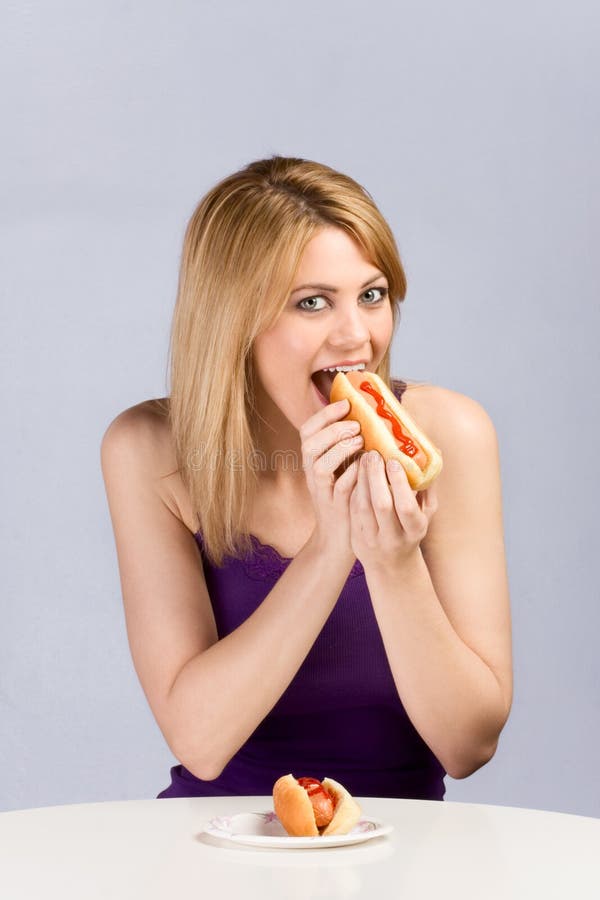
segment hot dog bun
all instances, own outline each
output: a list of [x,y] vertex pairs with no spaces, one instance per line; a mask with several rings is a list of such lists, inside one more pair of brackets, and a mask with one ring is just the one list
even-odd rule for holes
[[356,825],[360,818],[361,814],[361,809],[358,803],[342,785],[332,779],[324,778],[322,783],[334,800],[334,816],[330,823],[322,832],[323,835],[331,835],[346,834]]
[[360,806],[343,786],[331,779],[325,778],[321,783],[332,798],[334,810],[333,817],[327,826],[318,829],[315,820],[315,813],[309,795],[305,789],[291,773],[279,778],[273,788],[273,801],[275,813],[289,836],[311,836],[345,834],[349,832],[359,820],[361,813]]
[[[350,402],[350,409],[344,420],[359,422],[364,442],[362,451],[377,450],[385,461],[396,458],[403,466],[412,489],[418,491],[425,490],[440,473],[443,465],[441,451],[435,447],[378,375],[367,371],[351,371],[347,373],[338,372],[333,381],[330,393],[331,404],[345,398]],[[380,414],[385,412],[391,419]]]
[[273,789],[273,797],[274,811],[287,833],[291,836],[318,836],[319,832],[316,825],[312,805],[307,793],[292,774],[288,774],[279,778],[276,782]]

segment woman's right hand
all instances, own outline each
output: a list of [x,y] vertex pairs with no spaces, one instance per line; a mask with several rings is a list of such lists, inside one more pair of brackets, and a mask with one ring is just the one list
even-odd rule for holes
[[349,498],[357,481],[358,467],[354,461],[336,479],[335,472],[363,447],[363,440],[359,433],[359,425],[349,421],[339,421],[349,412],[349,400],[342,401],[325,406],[306,421],[299,430],[302,449],[302,462],[315,513],[316,523],[312,537],[326,552],[330,550],[337,556],[341,553],[349,557],[353,555],[350,539],[350,523]]

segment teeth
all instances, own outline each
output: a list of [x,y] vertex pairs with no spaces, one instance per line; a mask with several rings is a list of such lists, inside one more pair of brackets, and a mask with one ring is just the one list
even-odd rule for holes
[[353,366],[339,366],[330,368],[326,368],[321,371],[336,372],[361,371],[365,369],[365,363],[360,363]]

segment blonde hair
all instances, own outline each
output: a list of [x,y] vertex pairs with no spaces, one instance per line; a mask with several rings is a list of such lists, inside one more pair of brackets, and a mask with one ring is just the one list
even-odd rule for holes
[[[252,353],[254,338],[272,326],[287,303],[304,248],[319,229],[327,225],[342,228],[362,247],[370,261],[387,276],[395,331],[406,290],[406,279],[392,232],[367,191],[353,179],[315,161],[275,156],[251,164],[217,183],[197,205],[185,232],[170,343],[170,386],[169,417],[178,468],[196,514],[206,554],[214,565],[222,566],[224,555],[241,556],[252,550],[247,525],[251,499],[258,485],[258,474],[252,462],[258,449],[255,439],[254,375]],[[391,387],[389,348],[376,373]]]

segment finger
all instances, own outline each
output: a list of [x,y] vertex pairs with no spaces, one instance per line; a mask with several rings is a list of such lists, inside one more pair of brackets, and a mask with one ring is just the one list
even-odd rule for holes
[[423,514],[416,499],[417,493],[411,487],[406,472],[400,463],[396,468],[393,464],[396,460],[388,460],[386,468],[390,483],[395,511],[400,521],[407,532],[416,533],[422,528],[423,520]]
[[375,450],[365,455],[371,505],[379,529],[389,527],[392,514],[395,521],[394,504],[390,486],[385,475],[385,467],[382,456]]
[[333,404],[329,404],[310,417],[300,428],[299,433],[303,442],[323,429],[328,425],[338,420],[349,413],[350,406],[349,402],[346,398]]
[[362,447],[363,441],[362,436],[358,435],[352,438],[344,438],[337,443],[327,452],[318,458],[313,463],[313,470],[314,476],[317,480],[328,481],[332,478],[339,467]]
[[360,524],[361,530],[377,536],[379,528],[377,520],[372,506],[367,468],[367,460],[368,454],[363,454],[358,466],[358,476],[356,485],[351,497],[351,510]]
[[[343,451],[340,456],[339,446],[347,447],[351,446],[355,449],[362,444],[362,440],[349,444],[353,437],[357,437],[360,431],[360,426],[354,422],[345,420],[340,422],[336,422],[322,429],[312,436],[303,440],[302,447],[303,468],[307,468],[314,464],[325,455],[327,451],[335,447],[339,464],[346,455]],[[334,460],[334,455],[328,457],[328,463]]]
[[356,483],[358,472],[358,460],[354,460],[342,474],[336,479],[333,490],[335,500],[339,497],[343,498],[347,501]]
[[435,483],[432,483],[426,490],[419,493],[420,503],[420,508],[429,520],[438,509],[438,502],[437,489]]

